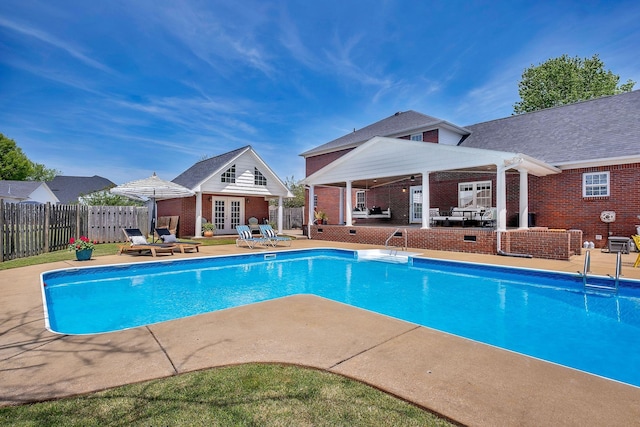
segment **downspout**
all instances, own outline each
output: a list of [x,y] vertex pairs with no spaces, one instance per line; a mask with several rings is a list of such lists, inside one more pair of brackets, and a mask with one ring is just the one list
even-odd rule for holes
[[496,230],[497,236],[496,234],[496,238],[497,248],[496,246],[497,255],[504,256],[512,257],[525,258],[532,258],[534,257],[530,254],[526,254],[512,253],[505,252],[501,250],[501,235],[502,231]]

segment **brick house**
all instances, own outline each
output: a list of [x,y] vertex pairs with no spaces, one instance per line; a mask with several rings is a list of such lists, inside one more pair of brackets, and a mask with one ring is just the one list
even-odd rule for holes
[[158,216],[179,216],[178,235],[202,237],[202,222],[213,222],[216,226],[216,234],[236,234],[235,226],[247,223],[248,218],[255,217],[262,223],[269,218],[269,199],[278,199],[278,231],[281,232],[282,226],[283,198],[294,197],[286,186],[249,145],[223,154],[197,162],[172,181],[196,192],[194,196],[190,197],[158,201]]
[[[431,216],[451,213],[452,208],[493,207],[497,213],[491,235],[476,238],[474,242],[489,241],[481,251],[478,246],[453,244],[453,250],[496,253],[516,239],[538,242],[553,240],[548,232],[541,238],[539,231],[567,231],[570,248],[565,256],[579,252],[581,244],[577,239],[593,241],[597,247],[605,247],[608,236],[628,236],[635,233],[640,211],[640,90],[467,126],[460,126],[413,111],[400,112],[378,122],[302,153],[306,163],[306,183],[316,208],[326,211],[330,224],[346,225],[352,235],[366,232],[352,227],[363,225],[412,227],[444,233],[441,227],[432,227]],[[391,215],[362,215],[360,210],[370,211],[373,205]],[[615,222],[602,222],[602,212],[615,212]],[[324,226],[322,239],[329,233],[339,235],[347,231],[331,230]],[[313,223],[313,214],[308,212],[308,223]],[[528,247],[526,251],[544,255]]]

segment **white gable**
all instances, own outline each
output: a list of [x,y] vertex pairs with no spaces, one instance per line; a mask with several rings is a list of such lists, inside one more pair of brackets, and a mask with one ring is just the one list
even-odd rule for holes
[[429,172],[452,170],[497,165],[516,165],[534,175],[541,176],[559,172],[559,170],[522,154],[455,146],[381,137],[375,137],[364,144],[306,178],[304,182],[310,185],[333,184],[341,182],[394,176],[413,175]]
[[[249,196],[256,196],[273,197],[277,196],[288,197],[293,197],[285,185],[251,148],[243,152],[238,156],[215,172],[200,185],[200,191],[210,193]],[[235,167],[235,182],[223,182],[222,176],[232,167]],[[256,169],[266,180],[266,185],[256,185],[255,173]]]

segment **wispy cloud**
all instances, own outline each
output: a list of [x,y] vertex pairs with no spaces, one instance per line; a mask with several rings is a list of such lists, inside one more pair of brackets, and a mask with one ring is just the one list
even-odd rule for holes
[[64,51],[71,56],[86,65],[92,68],[108,73],[115,73],[112,69],[98,61],[84,54],[70,43],[62,40],[46,32],[30,26],[13,22],[2,17],[0,17],[0,26],[18,33],[22,35],[34,38],[53,47]]

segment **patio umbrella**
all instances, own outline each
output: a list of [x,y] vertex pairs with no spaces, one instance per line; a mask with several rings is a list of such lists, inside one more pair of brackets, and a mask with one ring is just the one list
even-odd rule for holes
[[152,200],[151,233],[155,231],[156,201],[160,200],[193,196],[195,193],[189,189],[173,182],[160,179],[155,172],[151,177],[126,183],[110,189],[111,193],[137,198],[147,198]]

